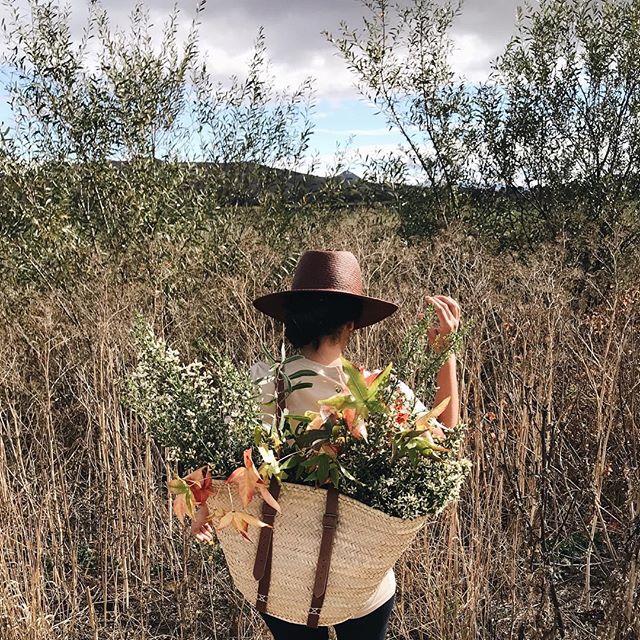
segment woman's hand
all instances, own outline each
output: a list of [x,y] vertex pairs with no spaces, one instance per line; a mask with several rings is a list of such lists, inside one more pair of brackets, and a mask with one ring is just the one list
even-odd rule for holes
[[192,527],[191,532],[200,542],[213,542],[213,530],[208,522],[205,522],[198,531],[194,531]]
[[433,326],[429,328],[427,336],[430,345],[434,348],[437,353],[440,353],[449,346],[449,340],[448,336],[452,333],[458,331],[460,322],[461,312],[459,304],[449,296],[441,295],[426,296],[425,301],[434,307],[438,320],[438,327]]
[[191,532],[195,538],[202,542],[211,543],[213,540],[213,529],[209,522],[209,510],[207,504],[205,503],[200,505],[195,514],[191,522]]

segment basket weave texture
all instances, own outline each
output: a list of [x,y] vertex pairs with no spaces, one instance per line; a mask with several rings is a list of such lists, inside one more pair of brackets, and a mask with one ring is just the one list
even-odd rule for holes
[[[426,522],[427,516],[406,520],[388,515],[347,496],[339,495],[337,528],[335,534],[326,593],[319,620],[319,626],[333,625],[353,617],[353,612],[360,610],[377,589],[385,574],[394,564]],[[306,624],[311,600],[323,528],[322,521],[325,509],[326,489],[283,482],[278,500],[283,512],[276,514],[274,525],[271,580],[266,613],[297,624]],[[238,532],[228,526],[217,534],[236,588],[253,604],[256,600],[258,583],[252,575],[260,529],[249,526],[249,535],[253,544],[242,538]],[[235,485],[226,485],[223,480],[213,480],[213,493],[206,502],[210,510],[220,508],[227,509],[241,509],[241,501]],[[260,519],[262,502],[258,494],[244,510]]]

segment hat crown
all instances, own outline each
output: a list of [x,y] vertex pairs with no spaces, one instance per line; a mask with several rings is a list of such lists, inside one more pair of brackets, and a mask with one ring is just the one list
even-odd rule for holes
[[363,295],[362,276],[360,266],[354,254],[349,251],[325,250],[309,250],[302,254],[296,266],[291,290],[319,290],[340,291],[357,295]]

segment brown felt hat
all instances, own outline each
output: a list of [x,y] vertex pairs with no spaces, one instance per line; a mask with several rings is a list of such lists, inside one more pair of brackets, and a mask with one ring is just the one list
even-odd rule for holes
[[371,325],[384,319],[396,311],[398,307],[396,304],[377,298],[366,296],[363,291],[361,271],[359,264],[354,254],[348,251],[318,250],[310,250],[302,254],[296,266],[291,290],[269,293],[253,300],[253,305],[259,310],[269,316],[284,322],[286,318],[286,301],[298,292],[310,291],[347,294],[363,301],[363,309],[361,316],[355,323],[355,329]]

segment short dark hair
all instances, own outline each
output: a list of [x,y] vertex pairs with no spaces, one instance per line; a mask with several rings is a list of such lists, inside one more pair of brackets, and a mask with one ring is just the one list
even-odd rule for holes
[[315,349],[319,348],[321,338],[327,336],[336,337],[341,327],[351,321],[356,321],[360,318],[363,308],[363,303],[361,299],[350,295],[333,292],[319,292],[299,291],[289,296],[285,304],[285,336],[294,348],[301,348],[311,343]]

